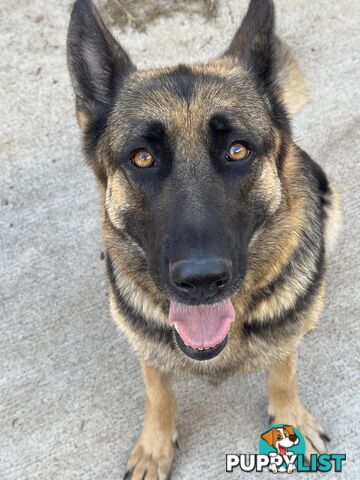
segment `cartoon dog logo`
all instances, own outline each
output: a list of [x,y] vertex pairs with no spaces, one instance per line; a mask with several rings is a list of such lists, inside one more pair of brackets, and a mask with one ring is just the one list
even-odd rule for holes
[[[289,454],[293,455],[293,452],[291,452],[290,448],[299,443],[299,438],[295,432],[293,426],[289,425],[283,425],[283,427],[275,427],[262,434],[261,437],[265,441],[276,450],[276,453],[270,453],[270,455],[278,455],[282,457],[286,456]],[[291,473],[296,469],[296,465],[293,463],[289,463],[284,461],[284,462],[281,466],[277,466],[274,462],[270,464],[269,469],[272,473],[283,472]]]

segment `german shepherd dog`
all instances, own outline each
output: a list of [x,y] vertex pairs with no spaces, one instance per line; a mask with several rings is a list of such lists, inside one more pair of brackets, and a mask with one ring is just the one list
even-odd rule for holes
[[274,6],[271,0],[251,0],[248,10],[228,49],[218,58],[207,63],[139,71],[106,27],[91,0],[78,0],[73,8],[68,35],[68,64],[76,98],[76,114],[82,133],[87,161],[96,174],[101,192],[101,215],[106,246],[111,312],[116,323],[127,336],[142,366],[146,390],[146,409],[143,429],[128,459],[126,478],[151,480],[168,478],[173,460],[177,437],[175,422],[175,399],[170,385],[172,374],[186,372],[217,383],[232,374],[263,369],[268,370],[269,411],[271,423],[284,423],[296,426],[306,438],[307,454],[325,451],[326,437],[321,427],[299,400],[296,373],[297,350],[304,335],[315,326],[324,303],[326,280],[326,254],[331,246],[340,212],[338,193],[320,167],[293,142],[290,119],[307,101],[307,90],[297,63],[290,49],[274,32]]

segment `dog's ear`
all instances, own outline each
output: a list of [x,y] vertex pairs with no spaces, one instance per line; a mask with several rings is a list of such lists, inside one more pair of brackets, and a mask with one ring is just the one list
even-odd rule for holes
[[262,85],[272,105],[274,115],[286,128],[287,116],[282,109],[283,105],[286,109],[286,113],[292,116],[301,110],[308,100],[308,92],[305,80],[295,57],[286,43],[275,35],[275,12],[273,0],[251,0],[246,14],[230,45],[223,55],[234,57],[245,64],[248,69],[254,73],[260,85]]
[[252,70],[253,70],[261,82],[266,86],[273,81],[275,65],[274,53],[275,47],[274,20],[275,21],[274,5],[272,0],[251,0],[246,14],[230,45],[224,54],[238,58],[242,61]]
[[126,76],[135,69],[128,55],[124,50],[115,40],[103,22],[96,8],[90,0],[77,0],[74,5],[71,16],[67,40],[67,52],[68,66],[76,97],[77,116],[80,126],[83,130],[93,121],[97,121],[109,111],[113,97]]
[[294,429],[294,427],[290,425],[284,425],[284,427],[283,427],[286,432],[290,435],[292,435],[290,436],[296,435]]
[[274,446],[274,432],[276,432],[276,430],[277,429],[273,428],[272,429],[262,434],[261,437],[263,439],[271,446]]

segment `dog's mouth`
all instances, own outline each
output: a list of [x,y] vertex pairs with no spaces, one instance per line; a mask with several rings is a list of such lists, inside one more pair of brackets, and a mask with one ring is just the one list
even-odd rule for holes
[[223,350],[226,345],[229,331],[232,323],[235,319],[235,312],[231,301],[228,299],[216,304],[193,306],[170,302],[169,318],[168,319],[170,325],[174,327],[175,331],[175,337],[178,345],[182,352],[191,358],[197,360],[207,360],[216,357]]
[[280,455],[285,455],[287,452],[287,447],[285,447],[281,445],[279,445],[279,451]]
[[191,358],[195,360],[208,360],[213,358],[217,356],[225,347],[227,343],[228,335],[222,341],[222,342],[214,347],[210,347],[205,349],[195,349],[185,344],[179,334],[175,328],[175,336],[177,344],[183,353],[184,353]]

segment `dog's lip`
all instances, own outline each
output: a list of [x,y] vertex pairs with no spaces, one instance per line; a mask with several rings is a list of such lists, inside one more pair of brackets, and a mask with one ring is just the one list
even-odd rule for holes
[[177,331],[175,327],[172,327],[175,333],[175,337],[177,344],[182,352],[189,357],[194,360],[202,361],[205,360],[209,360],[219,355],[225,347],[228,339],[228,335],[226,335],[224,339],[217,345],[213,347],[200,349],[195,349],[190,346],[186,345]]

